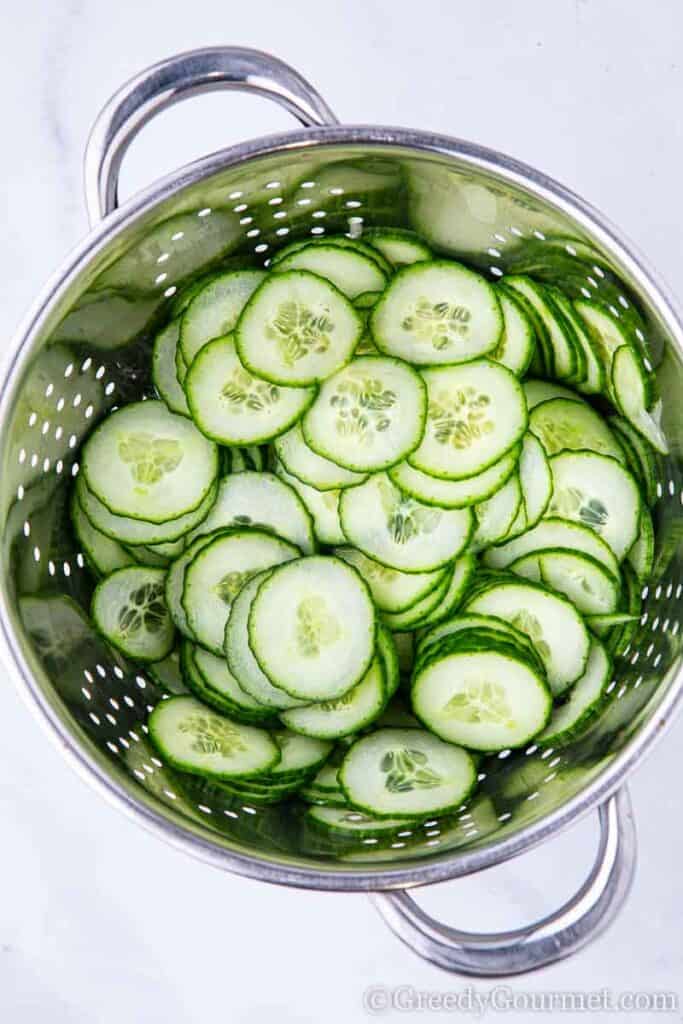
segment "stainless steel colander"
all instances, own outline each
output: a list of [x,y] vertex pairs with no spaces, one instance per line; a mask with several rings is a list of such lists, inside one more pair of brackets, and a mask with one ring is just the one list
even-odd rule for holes
[[[683,327],[660,283],[603,217],[566,189],[534,170],[495,152],[452,138],[404,129],[339,125],[326,104],[299,74],[273,57],[248,49],[212,48],[176,56],[142,73],[112,98],[93,128],[86,155],[86,194],[93,230],[55,276],[20,330],[0,401],[1,505],[4,542],[0,618],[23,690],[68,758],[113,803],[156,834],[216,866],[266,881],[319,889],[368,891],[393,930],[420,955],[451,970],[483,976],[522,972],[568,955],[596,935],[613,918],[626,897],[634,868],[636,843],[624,781],[669,722],[681,698],[679,615],[683,581],[681,554],[683,485],[679,455],[683,434],[680,410]],[[673,450],[663,469],[655,513],[659,541],[655,571],[644,592],[644,611],[636,638],[616,666],[609,704],[584,738],[561,750],[529,749],[486,762],[477,796],[457,816],[405,828],[387,848],[369,837],[341,848],[309,833],[292,807],[252,807],[180,778],[161,765],[146,739],[145,716],[161,695],[150,678],[109,650],[91,627],[85,614],[92,584],[69,526],[68,500],[81,440],[109,408],[151,392],[148,342],[171,296],[187,281],[233,258],[264,263],[279,245],[295,237],[343,231],[360,236],[366,226],[387,224],[414,227],[440,252],[465,259],[493,278],[514,269],[540,275],[578,296],[601,299],[626,320],[638,309],[664,401],[664,426]],[[555,833],[593,808],[599,811],[601,841],[592,874],[570,902],[536,925],[496,936],[464,933],[430,920],[404,889],[465,875],[506,860]],[[128,143],[150,117],[181,98],[213,89],[239,89],[266,95],[291,111],[305,128],[231,147],[183,168],[117,208],[117,175]]]

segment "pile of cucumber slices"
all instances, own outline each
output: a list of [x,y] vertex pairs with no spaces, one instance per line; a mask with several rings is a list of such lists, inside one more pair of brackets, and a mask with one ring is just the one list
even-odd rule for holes
[[149,738],[167,765],[256,805],[297,797],[309,804],[308,822],[334,834],[372,833],[460,807],[476,786],[481,756],[534,744],[558,746],[573,741],[605,704],[614,658],[627,647],[640,613],[640,591],[652,568],[655,540],[651,509],[657,498],[659,459],[667,450],[652,367],[632,321],[596,301],[574,301],[560,290],[519,274],[492,282],[459,262],[436,257],[415,233],[377,227],[356,238],[343,235],[300,239],[277,251],[266,269],[232,269],[205,277],[175,297],[150,359],[155,394],[111,411],[84,442],[71,506],[74,531],[97,580],[91,618],[108,643],[147,671],[165,694],[148,717]]

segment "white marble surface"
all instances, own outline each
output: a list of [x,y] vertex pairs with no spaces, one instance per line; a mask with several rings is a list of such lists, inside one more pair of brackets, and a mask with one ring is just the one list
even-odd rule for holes
[[[0,103],[5,144],[2,174],[2,326],[7,338],[45,279],[86,229],[81,192],[81,155],[87,130],[101,103],[130,74],[175,50],[221,41],[251,45],[278,53],[311,78],[343,120],[413,125],[471,138],[512,153],[572,185],[610,215],[646,251],[679,295],[683,290],[683,205],[680,201],[683,9],[677,0],[625,4],[616,0],[491,0],[475,3],[296,0],[239,5],[211,0],[118,0],[24,0],[3,20]],[[323,895],[269,887],[211,870],[163,845],[123,819],[78,779],[43,735],[8,680],[0,692],[0,1020],[9,1024],[197,1023],[206,1019],[262,1024],[272,1021],[341,1024],[366,1020],[360,999],[365,986],[411,984],[422,990],[459,989],[465,983],[415,959],[387,932],[363,896]],[[681,989],[683,884],[679,722],[632,781],[641,852],[636,885],[627,907],[608,935],[572,960],[511,985],[516,990]],[[595,822],[587,821],[536,852],[476,879],[440,886],[423,895],[425,905],[464,927],[492,928],[516,925],[554,907],[582,878],[595,848]],[[124,172],[124,192],[208,149],[289,125],[285,113],[256,100],[223,95],[174,109],[136,144]],[[395,1015],[408,1022],[429,1016],[414,1012]]]

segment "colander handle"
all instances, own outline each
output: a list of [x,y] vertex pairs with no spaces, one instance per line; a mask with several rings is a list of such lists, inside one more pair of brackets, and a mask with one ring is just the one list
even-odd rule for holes
[[142,71],[118,90],[101,111],[91,130],[85,153],[85,193],[89,219],[92,226],[116,209],[119,172],[125,152],[133,139],[150,119],[163,110],[182,100],[201,93],[222,90],[236,90],[255,93],[272,99],[291,113],[305,126],[320,126],[338,123],[334,114],[310,83],[291,67],[275,57],[261,51],[239,47],[218,46],[193,50],[170,57]]
[[558,910],[534,924],[508,932],[481,934],[461,931],[438,922],[423,911],[406,891],[373,893],[371,898],[378,911],[395,934],[422,958],[455,973],[480,977],[499,977],[525,973],[567,957],[598,936],[614,919],[628,895],[636,863],[636,836],[628,791],[623,787],[599,808],[600,842],[595,862],[587,879],[575,895]]

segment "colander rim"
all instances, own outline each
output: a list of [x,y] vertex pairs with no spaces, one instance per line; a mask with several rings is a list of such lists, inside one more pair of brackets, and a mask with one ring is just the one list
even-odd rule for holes
[[[42,691],[12,629],[9,597],[4,582],[0,589],[0,624],[20,694],[74,769],[111,804],[167,842],[215,866],[250,878],[302,888],[343,891],[373,891],[429,884],[463,876],[491,867],[529,850],[598,807],[620,787],[670,725],[683,700],[683,673],[679,667],[670,671],[666,691],[654,715],[585,788],[558,807],[513,834],[475,848],[435,853],[427,862],[388,869],[344,869],[295,865],[256,853],[247,854],[225,849],[153,810],[150,800],[136,799],[90,757],[77,732],[62,721]],[[497,151],[450,136],[397,127],[362,124],[308,128],[265,136],[222,149],[169,173],[133,196],[98,224],[71,251],[38,296],[13,337],[4,380],[0,385],[0,424],[5,422],[32,346],[61,297],[109,243],[160,204],[205,179],[244,162],[311,147],[354,146],[452,158],[529,190],[570,217],[604,245],[644,289],[683,357],[683,320],[670,292],[635,247],[605,216],[575,193],[537,169]]]

